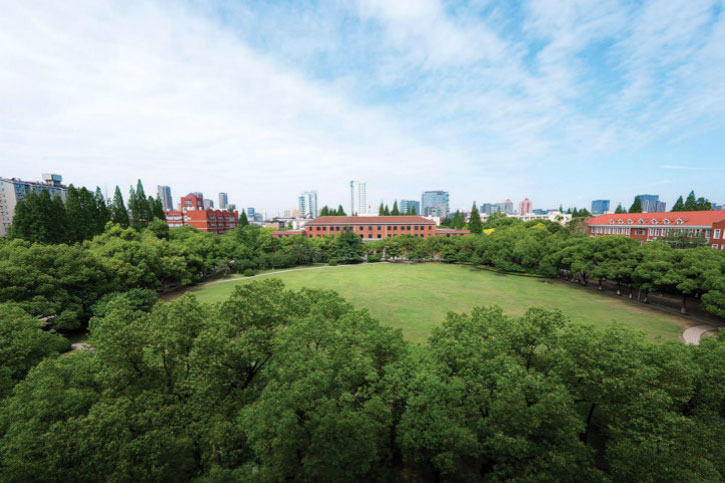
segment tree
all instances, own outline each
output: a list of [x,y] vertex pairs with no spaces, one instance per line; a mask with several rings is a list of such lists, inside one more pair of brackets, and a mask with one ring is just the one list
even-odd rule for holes
[[386,216],[390,216],[391,214],[391,212],[388,206],[386,205],[385,204],[383,211],[383,215]]
[[362,249],[362,237],[350,229],[345,229],[335,238],[336,249],[336,258],[339,263],[359,263],[362,259],[363,250]]
[[685,211],[685,207],[684,203],[683,198],[682,196],[679,196],[677,200],[673,206],[671,211],[675,212],[684,211]]
[[617,207],[615,210],[615,214],[622,214],[626,213],[626,212],[622,206],[620,202],[617,206]]
[[417,211],[415,207],[416,206],[411,206],[409,210],[409,215],[413,216],[417,215]]
[[339,205],[337,211],[336,216],[347,216],[344,210],[342,205]]
[[642,213],[642,205],[641,200],[639,196],[636,196],[633,203],[628,211],[630,213]]
[[249,222],[245,210],[242,210],[241,213],[239,220],[239,227],[249,226]]
[[483,229],[480,214],[475,202],[474,200],[470,215],[469,230],[474,234],[481,234]]
[[127,210],[120,190],[116,185],[113,202],[110,209],[111,215],[111,221],[120,225],[124,228],[127,228],[130,224],[129,215]]
[[158,194],[157,197],[151,201],[152,205],[152,213],[154,218],[162,220],[166,220],[162,202]]
[[329,209],[327,205],[323,206],[320,212],[320,216],[330,216],[329,211]]
[[111,215],[100,187],[97,186],[94,197],[96,213],[95,220],[95,234],[99,234],[103,232],[107,223],[111,220]]
[[48,190],[43,190],[37,194],[33,191],[29,192],[25,197],[17,203],[12,223],[8,231],[8,238],[17,238],[33,242],[50,243],[62,243],[67,241],[68,229],[65,207],[58,194],[51,200]]
[[399,216],[400,214],[400,212],[398,208],[397,200],[395,200],[390,214],[393,216]]
[[380,216],[384,216],[385,213],[384,212],[385,208],[384,207],[383,202],[381,202],[378,209],[378,215]]
[[691,191],[687,197],[684,206],[684,211],[695,211],[698,209],[697,202],[694,191]]

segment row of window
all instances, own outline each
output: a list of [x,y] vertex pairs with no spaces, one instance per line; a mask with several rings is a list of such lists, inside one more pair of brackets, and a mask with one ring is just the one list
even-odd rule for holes
[[[608,224],[634,224],[634,221],[631,219],[625,220],[627,221],[621,219],[617,220],[611,219]],[[659,224],[659,220],[653,218],[649,222],[654,225]],[[678,218],[674,221],[677,225],[685,223],[682,219]],[[639,219],[636,223],[642,225],[647,223],[644,219]],[[666,218],[661,222],[664,224],[669,224],[672,222]]]
[[[433,225],[428,226],[414,225],[393,225],[387,227],[392,230],[413,231],[430,231],[433,229]],[[364,230],[365,226],[359,225],[361,226],[329,226],[329,231],[339,231],[342,229]],[[376,231],[381,231],[383,226],[381,225],[368,225],[366,230],[373,231],[375,226]],[[328,231],[328,226],[315,226],[313,231]]]

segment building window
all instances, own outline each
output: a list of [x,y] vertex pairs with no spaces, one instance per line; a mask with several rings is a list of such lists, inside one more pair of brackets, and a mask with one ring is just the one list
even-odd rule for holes
[[381,234],[377,234],[377,238],[380,239],[381,238]]
[[721,230],[722,229],[715,229],[713,235],[713,239],[715,239],[716,240],[720,238]]
[[717,249],[718,249],[718,244],[712,244],[712,248]]

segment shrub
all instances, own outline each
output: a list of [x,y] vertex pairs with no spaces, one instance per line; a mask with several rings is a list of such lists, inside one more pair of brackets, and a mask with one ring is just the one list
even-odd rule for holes
[[328,263],[329,266],[336,266],[338,264],[337,260],[333,259],[331,259]]
[[382,258],[381,255],[369,255],[367,259],[368,264],[369,263],[373,263],[380,262]]
[[253,276],[256,274],[256,271],[250,268],[248,268],[244,270],[243,275],[248,277]]

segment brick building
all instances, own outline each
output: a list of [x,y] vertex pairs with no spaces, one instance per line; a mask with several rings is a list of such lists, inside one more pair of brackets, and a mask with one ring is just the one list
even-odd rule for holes
[[469,230],[453,230],[437,228],[435,221],[418,216],[327,216],[317,218],[307,223],[303,229],[275,231],[271,234],[275,237],[286,237],[298,235],[302,235],[308,238],[318,238],[330,235],[335,236],[345,230],[351,230],[360,235],[364,241],[371,241],[405,234],[425,238],[432,236],[459,236],[469,234]]
[[237,211],[230,212],[224,210],[204,209],[204,198],[194,193],[191,193],[186,196],[182,197],[180,204],[181,210],[165,211],[166,220],[168,225],[171,229],[183,226],[190,226],[201,231],[221,234],[238,226],[238,215]]
[[587,218],[588,232],[590,236],[611,235],[616,234],[625,235],[643,242],[651,241],[665,237],[686,234],[694,238],[703,236],[711,247],[720,250],[725,250],[725,211],[690,211],[686,212],[632,213],[628,214],[608,214]]

